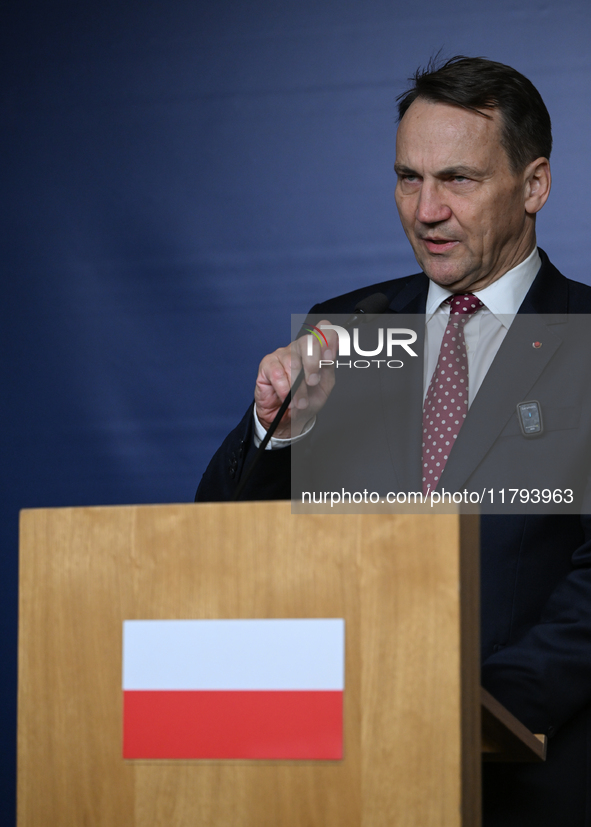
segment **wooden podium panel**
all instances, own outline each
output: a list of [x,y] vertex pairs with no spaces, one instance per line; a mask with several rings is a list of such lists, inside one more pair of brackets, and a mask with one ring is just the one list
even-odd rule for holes
[[[292,515],[289,502],[36,510],[23,512],[21,522],[18,771],[18,827],[196,827],[452,827],[480,825],[480,719],[478,671],[478,518],[454,515]],[[344,706],[344,760],[331,762],[291,761],[123,761],[122,756],[122,622],[127,619],[294,618],[345,617],[346,667]],[[474,596],[459,605],[461,593]]]

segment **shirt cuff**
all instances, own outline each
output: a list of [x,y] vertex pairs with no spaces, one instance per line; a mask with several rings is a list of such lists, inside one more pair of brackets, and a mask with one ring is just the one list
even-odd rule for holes
[[[312,419],[307,422],[302,433],[294,437],[288,438],[280,438],[272,437],[264,450],[275,450],[287,447],[303,439],[313,429],[316,419],[315,415]],[[254,422],[254,430],[253,439],[255,448],[258,448],[266,435],[266,431],[260,422],[257,415],[256,404],[253,408]]]

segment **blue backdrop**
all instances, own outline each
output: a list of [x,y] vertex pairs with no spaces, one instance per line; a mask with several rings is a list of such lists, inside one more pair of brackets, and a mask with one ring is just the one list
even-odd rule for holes
[[533,80],[545,98],[555,126],[554,191],[539,220],[539,241],[565,275],[590,283],[586,248],[591,220],[589,135],[591,131],[590,62],[591,7],[586,0],[464,0],[399,2],[395,0],[85,0],[6,0],[1,35],[4,182],[1,313],[1,428],[4,484],[0,520],[2,558],[0,722],[2,726],[0,812],[2,824],[14,822],[17,602],[17,521],[19,508],[95,504],[190,501],[209,457],[249,403],[259,358],[289,338],[290,314],[350,288],[416,271],[416,264],[398,223],[393,197],[395,99],[411,73],[434,53],[482,55],[513,65]]

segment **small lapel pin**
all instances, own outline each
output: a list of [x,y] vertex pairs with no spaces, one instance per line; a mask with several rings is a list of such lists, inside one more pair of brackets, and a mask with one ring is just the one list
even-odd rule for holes
[[542,344],[541,342],[537,341],[536,341],[532,343],[532,346],[536,349],[537,349],[541,348]]

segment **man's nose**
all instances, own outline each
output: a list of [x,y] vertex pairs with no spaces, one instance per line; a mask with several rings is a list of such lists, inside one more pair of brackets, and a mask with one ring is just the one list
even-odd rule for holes
[[438,182],[433,182],[423,181],[419,195],[416,213],[416,217],[418,221],[424,224],[432,224],[444,221],[451,217],[452,211],[445,198],[445,192],[442,192]]

